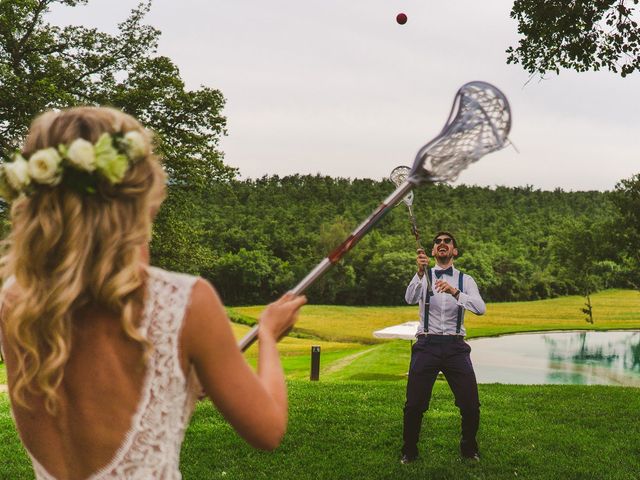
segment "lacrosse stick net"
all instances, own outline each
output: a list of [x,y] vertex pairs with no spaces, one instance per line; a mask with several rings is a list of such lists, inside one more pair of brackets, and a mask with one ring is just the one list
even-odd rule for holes
[[502,92],[495,87],[485,82],[476,81],[465,84],[457,93],[447,122],[439,135],[419,150],[408,179],[418,185],[424,182],[454,182],[462,171],[485,155],[506,146],[511,125],[511,113],[508,101]]

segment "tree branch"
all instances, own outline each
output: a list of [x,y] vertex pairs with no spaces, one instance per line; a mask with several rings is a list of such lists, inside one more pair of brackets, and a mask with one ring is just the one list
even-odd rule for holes
[[11,53],[12,57],[12,65],[14,73],[18,74],[19,70],[19,64],[21,59],[20,52],[24,46],[31,37],[41,19],[41,15],[47,10],[49,5],[54,0],[40,0],[37,6],[34,10],[33,18],[31,22],[27,27],[25,33],[21,39],[17,40],[15,48]]

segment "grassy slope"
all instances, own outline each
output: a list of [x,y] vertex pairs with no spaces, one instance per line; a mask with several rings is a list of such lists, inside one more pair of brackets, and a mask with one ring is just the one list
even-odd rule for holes
[[[487,306],[487,313],[480,317],[469,314],[465,319],[469,337],[484,336],[526,331],[581,329],[609,329],[640,328],[640,293],[632,290],[609,290],[593,294],[592,301],[595,321],[594,325],[587,324],[580,310],[583,306],[584,297],[574,296],[527,302],[492,303]],[[355,342],[370,344],[384,342],[371,336],[373,331],[392,325],[418,319],[417,306],[389,307],[354,307],[310,305],[303,307],[295,331],[313,335],[328,341]],[[234,307],[233,310],[250,317],[257,318],[263,306]]]
[[[375,339],[371,332],[390,325],[416,319],[417,306],[395,307],[355,307],[310,305],[303,308],[296,330],[314,337],[308,338],[287,337],[278,345],[283,357],[283,365],[289,379],[309,378],[310,346],[321,345],[321,379],[328,380],[403,380],[409,357],[409,347],[407,341],[390,341]],[[475,337],[527,331],[579,329],[609,329],[640,328],[640,292],[626,290],[610,290],[593,294],[595,325],[586,323],[580,310],[584,299],[578,296],[528,302],[504,303],[489,304],[485,316],[467,315],[466,321],[469,337]],[[234,312],[248,318],[257,318],[263,306],[232,308]],[[240,339],[249,329],[246,325],[232,324],[236,337]],[[255,345],[245,354],[251,363],[255,364],[257,349]],[[0,383],[4,383],[4,366],[0,364]]]

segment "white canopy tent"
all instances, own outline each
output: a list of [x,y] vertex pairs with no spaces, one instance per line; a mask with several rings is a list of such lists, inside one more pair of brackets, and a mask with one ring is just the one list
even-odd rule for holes
[[398,339],[411,340],[415,340],[415,335],[420,321],[410,321],[401,324],[395,325],[379,330],[373,332],[373,336],[377,338]]

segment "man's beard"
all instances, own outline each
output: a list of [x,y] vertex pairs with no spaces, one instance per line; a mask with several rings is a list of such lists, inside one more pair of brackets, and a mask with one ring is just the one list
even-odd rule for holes
[[437,253],[436,258],[438,260],[450,261],[453,257],[453,253],[449,251],[445,252],[447,253]]

